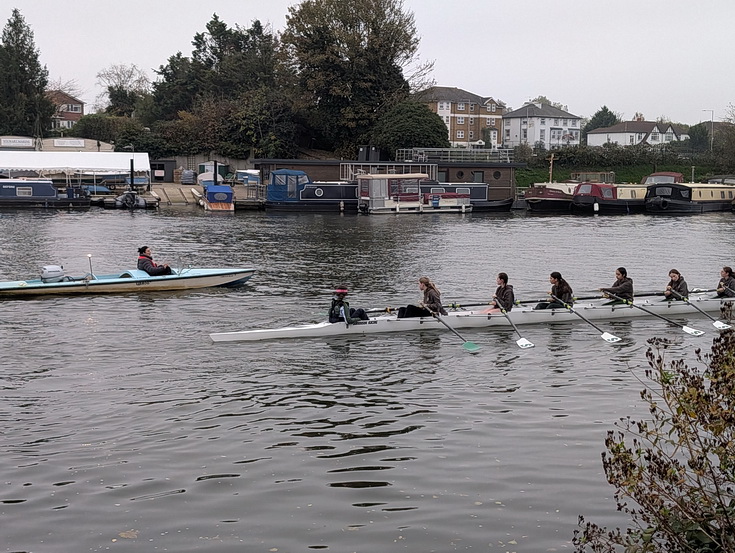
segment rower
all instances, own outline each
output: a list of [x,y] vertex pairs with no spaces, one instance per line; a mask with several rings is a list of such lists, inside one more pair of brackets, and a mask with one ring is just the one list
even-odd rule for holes
[[733,277],[733,268],[726,266],[722,268],[720,273],[721,279],[717,286],[717,297],[735,297],[735,277]]
[[609,292],[615,295],[619,298],[618,302],[627,301],[633,301],[634,295],[633,280],[627,276],[627,270],[623,267],[618,267],[615,272],[616,280],[611,287],[605,288],[601,288],[598,290],[604,293]]
[[362,320],[370,319],[364,309],[360,309],[350,308],[349,304],[345,299],[348,293],[347,286],[339,286],[334,292],[330,309],[329,310],[329,323],[346,322],[347,325],[356,323]]

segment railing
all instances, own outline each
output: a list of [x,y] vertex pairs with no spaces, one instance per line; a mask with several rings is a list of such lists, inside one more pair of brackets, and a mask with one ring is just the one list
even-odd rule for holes
[[396,174],[419,173],[427,174],[429,179],[433,180],[437,179],[438,170],[437,165],[428,163],[424,164],[415,163],[411,162],[407,163],[378,163],[359,162],[355,163],[344,163],[340,164],[340,180],[350,182],[356,181],[358,175],[367,174]]
[[401,162],[426,163],[449,162],[469,162],[486,161],[500,163],[513,163],[513,149],[477,149],[455,148],[413,148],[411,149],[399,149],[396,153],[396,161]]

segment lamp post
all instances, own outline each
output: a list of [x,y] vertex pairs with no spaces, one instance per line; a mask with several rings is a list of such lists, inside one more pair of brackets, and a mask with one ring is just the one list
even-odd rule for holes
[[713,150],[714,130],[714,110],[712,109],[704,109],[701,111],[710,112],[711,116],[710,142],[710,152],[714,151]]

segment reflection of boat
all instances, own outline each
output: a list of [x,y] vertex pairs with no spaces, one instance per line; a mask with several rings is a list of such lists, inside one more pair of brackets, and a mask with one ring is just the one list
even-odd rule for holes
[[62,267],[52,265],[43,267],[40,279],[0,282],[0,297],[50,295],[117,293],[129,292],[185,290],[209,287],[238,285],[245,282],[253,276],[255,269],[250,268],[240,269],[186,269],[174,270],[174,275],[150,276],[146,272],[136,269],[114,274],[100,275],[90,273],[81,277],[73,277],[65,275]]
[[572,212],[583,214],[621,214],[640,213],[645,211],[645,205],[646,185],[595,183],[584,182],[577,185],[575,189],[572,201]]
[[[366,334],[426,330],[446,330],[445,326],[433,318],[398,318],[393,314],[384,314],[366,321],[360,321],[354,324],[324,322],[283,328],[225,332],[210,334],[212,341],[252,341],[282,338],[297,338],[346,336],[361,336]],[[600,299],[574,305],[574,310],[587,319],[597,321],[627,319],[648,316],[645,310],[623,304],[613,304],[608,300]],[[581,322],[581,318],[565,309],[533,309],[534,305],[525,305],[513,309],[508,315],[515,325]],[[480,311],[454,310],[441,318],[454,328],[483,328],[494,327],[511,328],[508,318],[500,312],[489,313]],[[700,317],[699,313],[684,301],[669,301],[658,295],[637,296],[635,304],[658,315],[666,317]],[[712,292],[692,293],[689,297],[690,302],[706,312],[716,313],[728,298],[712,298]]]
[[645,205],[647,213],[674,214],[688,214],[719,211],[729,211],[733,209],[733,200],[735,200],[735,185],[714,183],[684,183],[680,181],[669,180],[665,182],[657,181],[647,187]]
[[70,186],[66,187],[66,193],[61,193],[53,184],[51,180],[45,179],[26,180],[18,179],[1,179],[0,184],[0,206],[7,207],[50,207],[65,208],[69,207],[80,208],[85,208],[90,206],[89,194],[81,188]]

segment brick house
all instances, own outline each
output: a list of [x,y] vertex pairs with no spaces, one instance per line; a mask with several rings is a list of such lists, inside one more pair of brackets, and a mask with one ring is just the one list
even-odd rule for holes
[[53,103],[56,107],[56,111],[52,118],[52,130],[59,129],[70,129],[84,114],[84,102],[62,91],[55,90],[47,92],[47,96]]
[[481,148],[497,148],[502,139],[503,113],[505,109],[505,103],[490,97],[483,97],[455,87],[445,87],[435,86],[423,91],[417,95],[417,99],[429,107],[429,109],[440,116],[447,127],[448,137],[452,147]]

